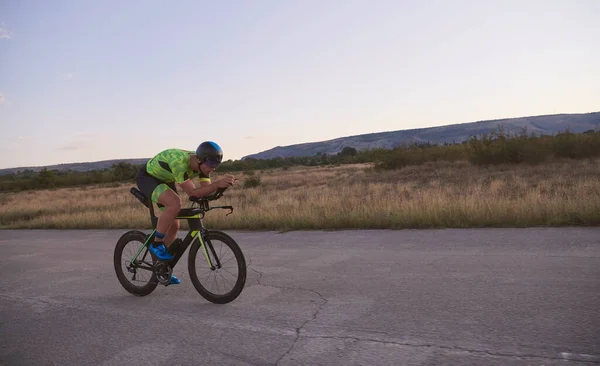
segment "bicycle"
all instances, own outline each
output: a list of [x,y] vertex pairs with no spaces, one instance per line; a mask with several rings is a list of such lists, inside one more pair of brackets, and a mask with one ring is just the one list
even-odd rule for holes
[[[221,188],[211,195],[204,197],[189,197],[192,206],[180,210],[177,219],[186,219],[189,225],[189,231],[183,240],[178,238],[170,245],[169,252],[175,257],[168,261],[159,261],[148,249],[155,236],[158,218],[155,216],[153,204],[141,191],[134,187],[129,190],[140,202],[149,209],[153,231],[149,234],[135,229],[122,234],[115,247],[114,256],[114,264],[117,277],[120,283],[129,293],[139,296],[146,296],[153,292],[160,283],[168,287],[174,268],[187,249],[191,246],[188,256],[188,272],[192,283],[201,296],[212,303],[221,304],[229,303],[237,298],[243,290],[246,279],[246,262],[242,250],[233,238],[221,231],[209,230],[204,226],[203,219],[207,211],[215,209],[226,209],[230,210],[227,216],[233,212],[233,206],[210,206],[209,202],[219,199],[227,188]],[[225,279],[226,275],[233,276],[232,281],[227,281],[225,286],[233,284],[230,289],[223,293],[207,288],[213,281],[219,291],[218,279]],[[130,253],[134,253],[132,258],[128,260],[123,259],[124,250],[131,243],[138,244]],[[200,263],[207,265],[207,271],[200,274],[196,267],[197,256]],[[235,262],[233,270],[224,266],[232,260]],[[145,281],[138,280],[145,274],[149,275],[149,279]],[[234,256],[227,258],[227,250],[231,251]],[[201,282],[199,275],[203,275],[208,273]],[[139,286],[132,282],[141,282],[144,284]],[[217,242],[222,243],[216,251]]]

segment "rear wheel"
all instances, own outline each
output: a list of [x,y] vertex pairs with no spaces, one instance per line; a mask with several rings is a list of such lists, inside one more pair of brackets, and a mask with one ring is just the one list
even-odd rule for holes
[[[155,263],[155,260],[144,244],[148,235],[138,231],[129,231],[124,234],[117,243],[114,253],[114,265],[118,280],[127,291],[138,296],[144,296],[149,294],[157,287],[158,283],[156,276],[152,269]],[[139,251],[139,254],[133,263],[133,259]]]
[[190,250],[188,261],[188,267],[191,280],[195,288],[206,300],[218,304],[223,304],[231,302],[239,296],[244,287],[246,279],[246,264],[244,256],[240,248],[233,238],[222,232],[216,231],[208,231],[204,238],[206,248],[212,267],[207,261],[204,251],[201,247],[199,240],[196,240]]

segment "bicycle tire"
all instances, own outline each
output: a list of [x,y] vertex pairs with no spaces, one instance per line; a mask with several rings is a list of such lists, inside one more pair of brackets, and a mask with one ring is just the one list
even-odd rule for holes
[[[210,241],[214,240],[222,242],[231,249],[237,262],[238,275],[235,283],[232,289],[225,294],[220,295],[213,293],[203,286],[198,277],[195,264],[197,255],[201,247],[199,240],[195,240],[190,250],[188,258],[188,269],[191,281],[198,293],[207,300],[216,304],[226,304],[236,299],[241,293],[245,285],[247,271],[245,258],[241,249],[234,239],[222,232],[210,230],[206,235],[205,238]],[[205,261],[204,252],[200,251],[201,259],[199,260]]]
[[[126,245],[134,241],[140,242],[143,245],[148,235],[140,231],[132,230],[134,231],[129,231],[122,235],[115,246],[114,257],[114,266],[117,277],[121,285],[130,293],[137,296],[146,296],[154,291],[158,284],[156,276],[153,270],[149,280],[144,286],[137,286],[133,284],[128,280],[126,275],[123,271],[122,264],[122,259],[123,251]],[[155,258],[151,257],[154,264]]]

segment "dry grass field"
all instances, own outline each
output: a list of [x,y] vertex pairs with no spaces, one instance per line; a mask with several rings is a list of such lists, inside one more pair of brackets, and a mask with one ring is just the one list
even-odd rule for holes
[[[262,182],[257,188],[244,188],[242,183],[251,176],[238,174],[241,183],[230,189],[216,204],[232,204],[236,211],[227,217],[222,210],[210,211],[203,220],[209,228],[262,230],[331,229],[361,228],[366,229],[502,227],[556,226],[575,225],[594,226],[600,224],[600,160],[567,160],[538,165],[473,166],[467,162],[442,162],[409,167],[393,171],[376,171],[369,165],[344,165],[336,167],[295,168],[270,170],[255,172]],[[150,228],[147,209],[129,193],[132,182],[126,184],[5,193],[0,194],[0,228],[58,228],[62,229],[105,228]],[[188,206],[187,196],[181,192],[183,205]]]

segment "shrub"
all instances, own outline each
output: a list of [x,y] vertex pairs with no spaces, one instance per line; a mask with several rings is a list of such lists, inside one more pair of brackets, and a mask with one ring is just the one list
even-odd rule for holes
[[557,134],[553,140],[552,147],[553,152],[556,157],[576,159],[594,157],[600,155],[600,132],[593,132],[588,131],[584,134],[575,134],[568,130],[564,132]]
[[246,188],[253,188],[257,187],[261,185],[261,182],[260,177],[256,176],[251,176],[244,181],[243,187]]
[[539,163],[549,158],[550,152],[544,144],[544,140],[533,135],[528,136],[525,129],[519,135],[511,136],[499,127],[498,132],[494,132],[484,135],[479,139],[473,137],[468,143],[470,150],[469,162],[479,165],[500,164],[511,164],[528,163],[532,164]]

